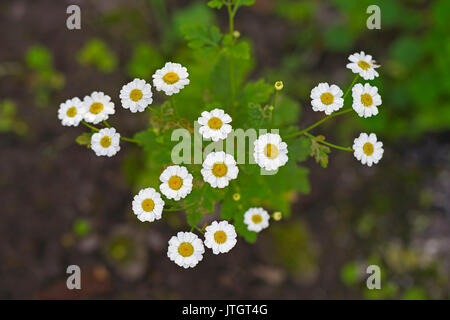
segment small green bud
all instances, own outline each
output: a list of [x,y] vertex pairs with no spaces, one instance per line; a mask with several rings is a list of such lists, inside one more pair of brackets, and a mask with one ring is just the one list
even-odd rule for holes
[[279,211],[275,212],[274,212],[272,216],[275,221],[280,221],[282,218],[282,213]]
[[233,199],[236,201],[239,201],[241,197],[242,196],[238,193],[234,193],[233,195]]
[[277,91],[281,91],[283,89],[283,85],[284,86],[282,81],[277,81],[275,84],[275,88]]
[[237,39],[238,38],[240,37],[240,32],[236,30],[233,32],[233,37]]
[[267,108],[271,111],[275,110],[274,109],[274,106],[272,105],[271,105]]

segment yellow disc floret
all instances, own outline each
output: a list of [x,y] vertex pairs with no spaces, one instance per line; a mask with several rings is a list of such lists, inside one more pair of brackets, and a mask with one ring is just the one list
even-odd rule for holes
[[178,74],[177,74],[173,72],[167,72],[163,77],[163,81],[168,84],[173,84],[179,81],[180,78],[179,78]]
[[178,253],[182,256],[186,258],[186,257],[190,257],[193,253],[194,252],[194,248],[191,243],[187,242],[183,242],[179,245],[178,249]]

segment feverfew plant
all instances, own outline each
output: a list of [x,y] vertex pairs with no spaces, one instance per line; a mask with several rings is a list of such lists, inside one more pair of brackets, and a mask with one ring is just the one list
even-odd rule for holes
[[[141,147],[138,172],[133,182],[140,189],[130,202],[130,208],[138,221],[155,223],[171,211],[186,215],[187,226],[168,241],[168,257],[178,265],[185,268],[194,267],[201,261],[206,247],[215,254],[226,253],[239,245],[239,236],[250,242],[255,242],[258,233],[270,227],[270,220],[278,221],[289,216],[291,203],[298,193],[305,194],[309,192],[308,169],[300,164],[312,155],[323,168],[327,166],[331,149],[353,152],[356,159],[369,166],[378,163],[383,154],[382,144],[373,133],[362,133],[355,139],[352,147],[341,146],[328,142],[323,136],[311,133],[321,124],[337,116],[355,111],[355,116],[372,117],[378,114],[381,101],[377,88],[365,82],[357,83],[360,77],[367,80],[379,76],[375,69],[379,67],[371,57],[363,52],[351,55],[347,67],[357,74],[344,93],[337,84],[321,83],[311,90],[311,109],[324,113],[324,118],[302,129],[297,126],[300,105],[283,93],[284,84],[281,80],[269,85],[262,79],[255,81],[247,79],[253,65],[250,45],[234,27],[234,18],[239,7],[253,4],[254,0],[212,0],[207,3],[212,8],[227,8],[230,29],[224,34],[215,26],[191,24],[181,28],[190,50],[182,62],[168,62],[155,72],[151,79],[135,79],[110,93],[112,98],[104,93],[95,91],[83,99],[73,98],[62,103],[57,115],[64,126],[84,125],[90,130],[77,138],[77,142],[88,147],[98,156],[113,156],[121,151],[121,142],[133,144]],[[120,101],[121,106],[130,111],[129,116],[147,116],[149,127],[126,138],[108,124],[115,111],[114,101]],[[214,214],[221,218],[207,225],[205,215]]]

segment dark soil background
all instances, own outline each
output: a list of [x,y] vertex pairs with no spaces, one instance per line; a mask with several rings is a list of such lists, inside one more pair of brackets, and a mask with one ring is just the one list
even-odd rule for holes
[[[27,47],[35,43],[45,44],[53,51],[55,68],[64,74],[66,79],[64,89],[53,94],[50,107],[38,108],[28,87],[33,80],[29,74],[0,76],[0,96],[17,102],[19,116],[29,125],[28,134],[21,136],[11,133],[0,133],[0,200],[0,298],[13,299],[141,298],[148,299],[320,299],[364,298],[364,284],[348,285],[342,281],[342,267],[351,260],[363,268],[375,254],[393,281],[403,290],[413,287],[422,287],[428,298],[448,298],[450,261],[450,202],[449,198],[450,156],[449,132],[430,133],[415,141],[405,139],[385,144],[385,155],[380,164],[372,168],[357,165],[351,154],[335,153],[328,169],[324,170],[311,159],[306,164],[311,170],[311,194],[295,198],[292,218],[277,223],[270,231],[262,233],[254,246],[242,241],[228,254],[209,259],[212,254],[207,252],[202,263],[192,270],[183,270],[166,258],[166,245],[174,230],[173,225],[180,222],[169,220],[150,225],[139,225],[131,212],[132,189],[121,170],[128,153],[138,152],[134,146],[124,145],[118,155],[110,159],[99,158],[74,142],[75,137],[83,132],[84,128],[69,128],[61,126],[56,114],[59,103],[67,97],[86,94],[94,84],[106,92],[116,92],[127,78],[121,71],[106,75],[83,69],[76,62],[74,54],[89,36],[102,36],[116,50],[122,63],[128,55],[126,46],[121,46],[121,40],[96,27],[95,15],[119,1],[74,1],[82,7],[82,31],[68,31],[65,26],[67,1],[1,1],[0,6],[0,62],[20,62]],[[237,20],[240,30],[253,40],[259,66],[276,68],[278,59],[288,47],[280,36],[290,29],[281,19],[265,13],[264,6],[267,1],[261,1],[257,8],[244,10]],[[122,234],[131,239],[134,255],[132,261],[123,265],[109,258],[107,245]],[[127,112],[117,107],[120,130],[128,136],[145,126],[144,120],[125,116]],[[80,265],[82,272],[82,290],[69,291],[66,287],[66,267],[72,264]],[[81,238],[73,232],[74,221],[81,218],[89,222],[92,230]],[[305,238],[288,247],[280,235],[299,232]],[[421,253],[410,268],[402,257],[411,250]],[[301,122],[308,125],[318,117],[309,110],[305,110]],[[170,11],[185,5],[189,1],[170,1]],[[366,231],[361,220],[362,214],[373,222]],[[282,250],[300,258],[292,263]],[[325,129],[331,133],[339,126],[339,122]],[[149,35],[157,34],[149,20]],[[112,98],[118,106],[118,96]],[[219,18],[225,24],[225,15]],[[316,65],[320,72],[320,60]]]

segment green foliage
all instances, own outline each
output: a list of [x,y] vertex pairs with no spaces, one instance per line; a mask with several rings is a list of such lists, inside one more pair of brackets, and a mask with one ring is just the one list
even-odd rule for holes
[[30,87],[36,103],[40,107],[46,107],[50,102],[51,96],[53,92],[61,89],[64,85],[65,80],[64,75],[56,70],[53,65],[53,56],[50,50],[44,46],[40,45],[34,45],[27,49],[24,59],[27,67],[30,71],[31,75]]
[[[318,82],[317,78],[322,79],[328,75],[331,70],[325,69],[314,79],[305,79],[304,72],[310,68],[304,57],[315,56],[324,50],[333,52],[342,53],[342,67],[346,62],[346,56],[353,51],[363,50],[374,57],[381,66],[378,70],[385,76],[372,81],[372,85],[379,87],[383,102],[378,116],[369,119],[355,118],[351,120],[353,128],[359,126],[363,131],[383,132],[383,137],[394,139],[407,136],[416,139],[426,132],[448,130],[450,126],[450,112],[448,97],[450,93],[450,83],[447,71],[450,67],[450,61],[446,58],[450,53],[450,41],[448,13],[450,9],[450,1],[440,0],[430,2],[401,0],[397,1],[369,0],[334,0],[329,3],[314,1],[281,0],[276,2],[276,13],[287,19],[291,29],[302,28],[302,33],[293,32],[286,43],[295,43],[300,50],[296,49],[283,57],[280,63],[281,69],[277,69],[277,76],[282,75],[286,83],[297,90],[299,99],[309,100],[310,89]],[[381,18],[381,30],[367,30],[366,21],[369,16],[366,11],[370,5],[380,6]],[[326,10],[332,10],[337,17],[330,20],[327,26],[318,23]],[[385,36],[380,38],[380,32]],[[344,122],[346,127],[350,122]]]
[[0,101],[0,133],[4,133],[11,132],[20,136],[25,135],[28,130],[28,125],[22,120],[20,118],[17,113],[17,107],[13,100],[5,99]]
[[156,69],[160,68],[164,63],[163,57],[161,55],[151,44],[142,42],[136,45],[133,50],[133,54],[130,60],[127,65],[128,75],[132,78],[149,79],[152,75]]
[[116,55],[108,45],[102,40],[97,38],[93,38],[86,42],[77,54],[77,58],[79,63],[84,66],[90,66],[95,67],[98,71],[106,73],[110,73],[116,70],[118,62]]
[[73,231],[75,235],[79,237],[83,237],[87,235],[91,232],[91,226],[89,222],[85,219],[80,218],[75,221],[73,225]]
[[[320,163],[323,168],[326,168],[328,164],[328,153],[330,153],[331,152],[330,148],[313,139],[311,139],[311,156],[314,157],[317,163]],[[322,141],[326,140],[324,136],[317,136],[316,139]]]

